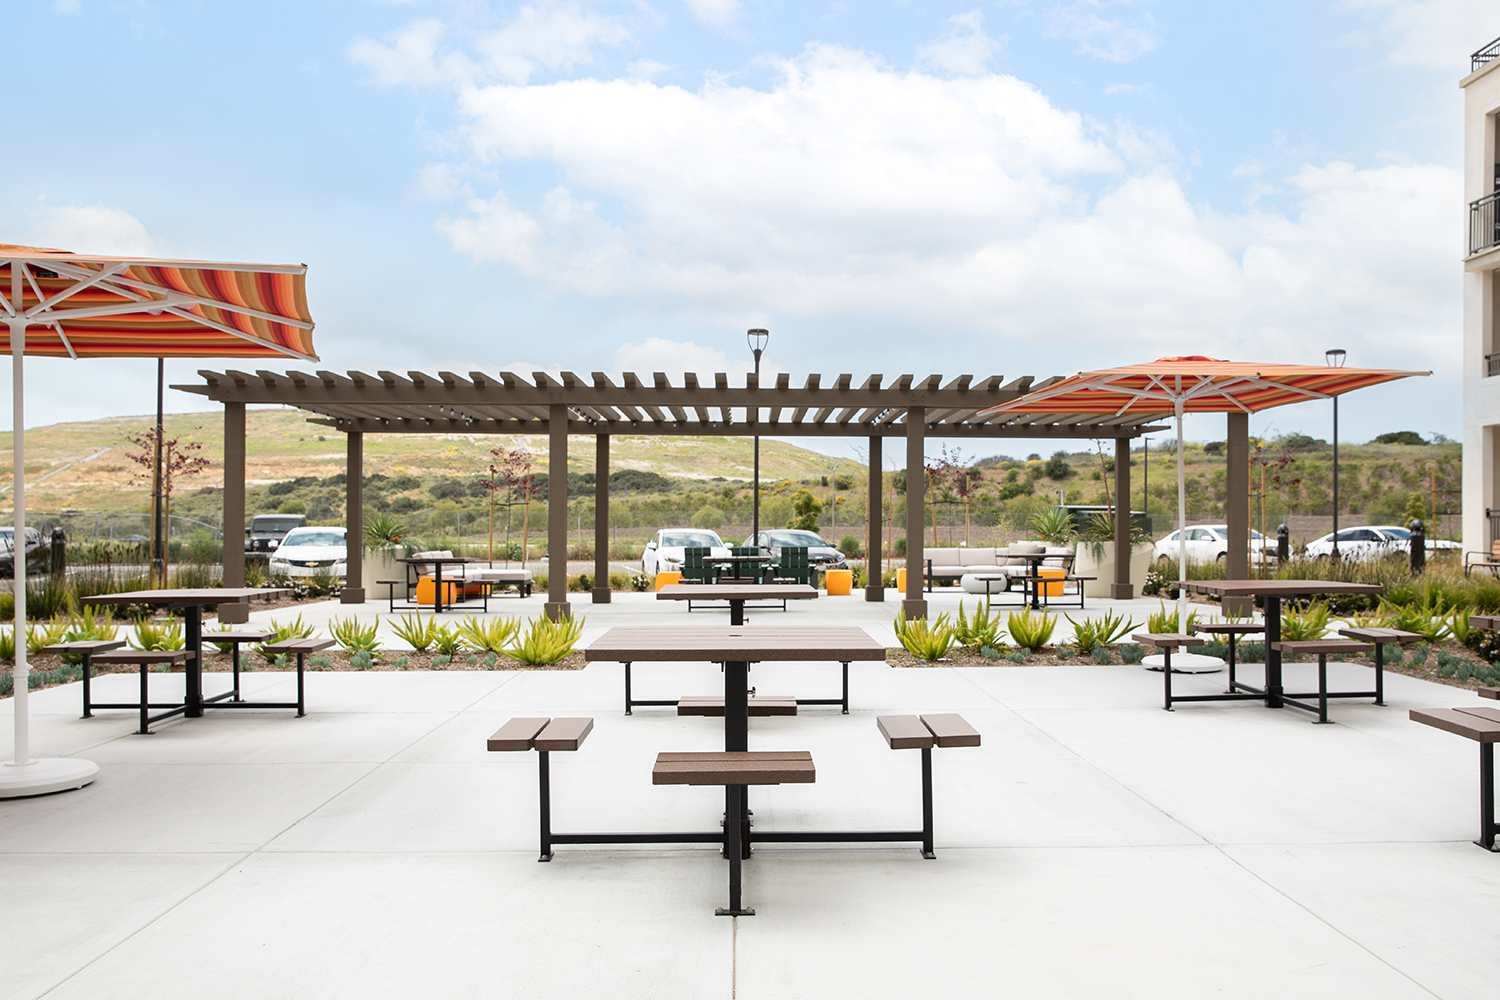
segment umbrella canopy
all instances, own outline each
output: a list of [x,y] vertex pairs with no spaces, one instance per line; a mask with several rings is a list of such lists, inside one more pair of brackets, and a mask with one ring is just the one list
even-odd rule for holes
[[1186,635],[1186,541],[1182,419],[1186,413],[1251,412],[1313,399],[1328,399],[1356,389],[1432,372],[1244,363],[1194,356],[1159,359],[1150,363],[1084,372],[980,413],[980,417],[1008,411],[1024,414],[1047,413],[1173,414],[1176,419],[1178,489],[1179,582],[1178,630]]
[[97,765],[77,759],[31,760],[29,741],[24,540],[25,530],[23,356],[86,357],[288,357],[317,361],[310,334],[314,327],[305,298],[305,265],[266,265],[84,255],[53,249],[0,244],[0,323],[5,347],[13,356],[13,487],[16,547],[14,708],[15,714],[15,757],[0,773],[0,797],[37,794],[85,785],[97,771]]

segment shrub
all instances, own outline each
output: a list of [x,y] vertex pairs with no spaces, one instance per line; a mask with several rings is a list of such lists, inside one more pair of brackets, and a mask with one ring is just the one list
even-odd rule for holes
[[919,659],[926,661],[937,661],[949,651],[955,639],[955,629],[950,625],[947,614],[940,615],[935,621],[923,618],[909,621],[905,618],[904,609],[898,612],[893,624],[898,639],[906,650]]
[[609,575],[608,582],[611,590],[625,591],[633,589],[633,579],[631,575],[623,571],[612,571]]
[[[1165,604],[1161,602],[1159,611],[1150,615],[1147,622],[1147,632],[1155,634],[1179,634],[1178,621],[1178,613],[1175,607],[1171,612],[1167,612]],[[1187,621],[1187,634],[1194,633],[1200,616],[1198,611],[1193,610],[1188,612]]]
[[1008,615],[1007,630],[1016,645],[1034,653],[1046,645],[1050,640],[1057,624],[1056,616],[1044,611],[1037,613],[1028,608],[1020,611],[1013,611]]
[[45,621],[37,620],[27,626],[26,647],[29,654],[36,654],[43,648],[61,642],[70,625],[69,618],[55,618]]
[[402,616],[392,626],[393,633],[417,652],[425,652],[436,640],[436,626],[435,616],[430,616],[424,621],[418,612],[412,612]]
[[637,592],[646,592],[651,588],[653,581],[651,577],[646,574],[642,573],[631,576],[630,583],[631,589]]
[[505,651],[507,655],[529,665],[547,665],[560,661],[572,652],[581,635],[585,618],[565,619],[555,622],[543,614],[532,620],[524,636],[517,640],[513,649]]
[[1032,531],[1043,541],[1056,546],[1066,545],[1075,539],[1076,533],[1072,515],[1061,507],[1050,507],[1032,515],[1029,522]]
[[1101,645],[1093,649],[1092,654],[1092,662],[1098,665],[1108,665],[1111,661],[1111,654],[1109,648]]
[[859,539],[851,535],[845,535],[840,540],[838,544],[839,551],[848,558],[862,558],[865,554],[863,542]]
[[11,629],[0,629],[0,661],[9,662],[14,662],[16,651],[13,628]]
[[352,615],[346,619],[331,618],[329,622],[329,633],[337,641],[344,652],[351,655],[360,652],[368,653],[372,659],[381,647],[377,638],[379,619],[377,615],[373,624],[362,626],[356,617]]
[[464,640],[461,629],[447,624],[433,626],[433,648],[442,656],[450,658],[463,650],[464,646]]
[[690,519],[690,526],[695,528],[716,530],[723,525],[725,517],[723,510],[713,505],[705,505],[695,510]]
[[1122,643],[1117,648],[1123,662],[1127,664],[1140,664],[1146,655],[1145,647],[1137,643]]

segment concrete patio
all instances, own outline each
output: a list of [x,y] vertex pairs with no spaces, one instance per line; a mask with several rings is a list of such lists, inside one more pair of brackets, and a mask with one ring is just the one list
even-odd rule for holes
[[[887,749],[872,720],[889,712],[959,711],[984,734],[982,748],[934,750],[938,860],[924,861],[915,848],[760,846],[745,870],[750,919],[712,916],[725,899],[726,867],[713,848],[560,848],[552,864],[536,863],[536,757],[485,752],[483,740],[511,715],[593,715],[597,728],[577,754],[553,754],[554,828],[566,831],[711,829],[724,802],[718,789],[651,786],[649,769],[657,751],[720,749],[723,723],[649,708],[622,716],[620,667],[597,663],[581,671],[310,673],[307,718],[280,711],[170,721],[139,737],[127,711],[81,721],[77,684],[33,694],[33,746],[38,754],[88,756],[102,771],[86,790],[0,803],[0,933],[8,943],[0,997],[735,997],[739,998],[947,996],[1491,998],[1500,969],[1500,860],[1469,843],[1477,831],[1477,755],[1473,743],[1408,722],[1407,709],[1473,704],[1472,693],[1388,675],[1387,706],[1336,704],[1333,726],[1313,726],[1305,713],[1241,704],[1160,710],[1160,676],[1133,666],[896,669],[858,662],[851,667],[852,715],[812,708],[795,718],[751,720],[751,749],[809,749],[818,766],[817,784],[751,789],[757,829],[909,827],[920,822],[918,754]],[[753,614],[749,624],[857,622],[886,642],[894,608],[854,597]],[[727,616],[620,594],[612,604],[588,606],[587,642],[612,623],[724,624]],[[720,675],[712,664],[644,664],[635,671],[639,698],[715,693]],[[756,666],[750,678],[762,693],[835,694],[837,664]],[[288,693],[292,674],[248,673],[247,697]],[[97,681],[96,698],[132,698],[134,678],[115,674]],[[1179,679],[1182,692],[1223,690],[1222,673]],[[1338,663],[1335,683],[1368,686],[1369,668]],[[1089,611],[1157,609],[1150,601],[1090,601]],[[302,609],[309,622],[350,611],[333,604]],[[1288,684],[1307,684],[1314,665],[1289,664]],[[540,597],[491,607],[538,614]],[[959,597],[938,593],[934,614]]]

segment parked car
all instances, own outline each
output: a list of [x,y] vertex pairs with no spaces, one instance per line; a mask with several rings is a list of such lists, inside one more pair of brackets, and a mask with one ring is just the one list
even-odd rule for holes
[[[1187,539],[1187,559],[1189,563],[1207,563],[1226,559],[1230,543],[1227,525],[1186,525]],[[1154,558],[1158,560],[1175,560],[1179,555],[1178,531],[1174,531],[1155,543]],[[1254,562],[1263,563],[1274,554],[1274,543],[1271,543],[1271,553],[1266,552],[1267,541],[1260,532],[1251,529],[1250,557]]]
[[758,544],[762,551],[779,559],[783,547],[807,547],[810,564],[817,569],[848,569],[846,557],[836,547],[813,531],[798,529],[773,529],[763,531],[745,540],[744,545],[749,546]]
[[274,514],[272,515],[258,515],[253,518],[250,527],[246,529],[245,552],[254,555],[263,556],[277,549],[288,532],[307,525],[307,519],[304,515]]
[[684,529],[660,529],[646,547],[642,557],[643,572],[652,578],[659,572],[680,572],[685,557],[684,550],[688,547],[708,547],[712,549],[711,556],[719,558],[731,556],[731,550],[713,530],[688,528]]
[[[25,529],[27,575],[49,572],[51,566],[50,555],[50,547],[46,545],[39,530],[29,527]],[[14,527],[2,527],[0,531],[0,578],[14,578]]]
[[346,576],[347,543],[345,527],[300,527],[287,532],[276,549],[269,557],[268,572],[273,575],[291,577],[309,577],[327,573],[341,578]]
[[[1411,531],[1405,527],[1394,525],[1369,525],[1339,530],[1338,537],[1339,558],[1354,561],[1369,561],[1395,554],[1409,554]],[[1303,552],[1306,558],[1331,558],[1334,534],[1330,533],[1307,544]],[[1455,551],[1461,548],[1458,542],[1428,538],[1425,544],[1429,554],[1447,550]]]

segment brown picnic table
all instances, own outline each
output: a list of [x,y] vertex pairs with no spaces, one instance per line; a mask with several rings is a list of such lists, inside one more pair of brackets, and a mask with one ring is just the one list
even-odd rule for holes
[[1262,597],[1264,601],[1264,617],[1266,682],[1263,691],[1241,682],[1234,683],[1235,688],[1260,697],[1267,708],[1283,708],[1286,696],[1282,676],[1282,651],[1276,647],[1281,641],[1281,603],[1284,598],[1325,595],[1380,594],[1384,590],[1380,585],[1321,580],[1273,580],[1211,580],[1187,582],[1187,591],[1221,597]]
[[81,598],[79,604],[104,606],[138,604],[163,609],[181,608],[184,612],[184,649],[189,653],[184,666],[185,679],[184,718],[202,717],[204,707],[241,708],[281,707],[280,702],[275,705],[240,701],[219,705],[234,695],[234,690],[204,699],[202,687],[203,642],[202,613],[204,606],[247,602],[255,597],[264,599],[290,593],[288,588],[222,588],[148,590],[99,595]]

